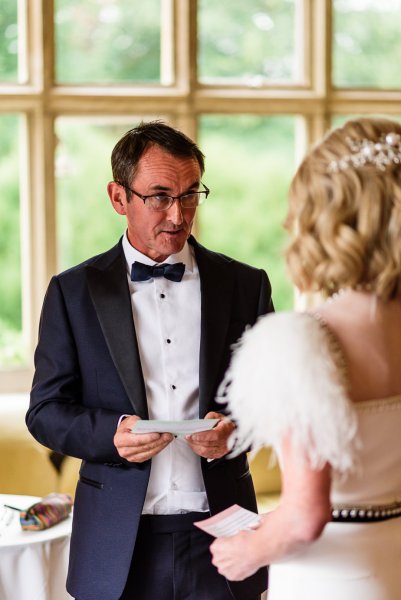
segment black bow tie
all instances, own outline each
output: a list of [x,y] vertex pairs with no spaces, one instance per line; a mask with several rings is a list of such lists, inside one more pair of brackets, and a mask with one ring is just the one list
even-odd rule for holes
[[185,263],[178,263],[170,264],[166,263],[158,265],[147,265],[137,261],[132,264],[131,276],[131,280],[135,282],[142,281],[146,281],[152,278],[164,276],[166,279],[177,282],[180,282],[183,276],[185,269]]

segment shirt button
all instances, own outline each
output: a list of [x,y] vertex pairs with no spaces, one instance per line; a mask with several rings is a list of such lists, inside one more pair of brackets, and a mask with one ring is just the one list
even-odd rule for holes
[[165,298],[165,294],[161,293],[160,296],[160,298],[164,299]]
[[174,490],[178,489],[177,488],[177,484],[173,482],[171,485],[171,489]]
[[176,388],[177,387],[173,384],[172,383],[171,387],[174,391]]
[[171,339],[168,338],[166,341],[169,345],[171,343]]

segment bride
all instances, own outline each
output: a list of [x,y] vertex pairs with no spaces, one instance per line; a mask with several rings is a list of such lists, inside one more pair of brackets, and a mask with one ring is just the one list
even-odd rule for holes
[[268,600],[398,600],[401,596],[401,156],[401,124],[389,120],[364,118],[349,122],[332,132],[307,155],[297,172],[291,186],[286,227],[292,234],[286,257],[289,272],[295,285],[303,292],[319,292],[328,299],[310,313],[284,313],[263,317],[244,335],[235,352],[226,380],[225,397],[232,417],[238,424],[234,449],[271,445],[277,451],[282,473],[282,491],[279,507],[262,517],[261,525],[254,531],[244,531],[232,537],[216,539],[211,546],[213,563],[227,579],[242,580],[263,565],[270,564]]

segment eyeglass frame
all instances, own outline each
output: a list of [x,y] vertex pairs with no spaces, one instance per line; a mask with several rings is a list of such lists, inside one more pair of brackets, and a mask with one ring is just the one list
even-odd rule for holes
[[[118,181],[114,181],[119,185],[125,189],[128,190],[142,200],[146,208],[159,212],[169,210],[174,203],[177,199],[180,203],[181,208],[195,208],[204,202],[207,198],[211,190],[202,182],[199,183],[206,189],[200,191],[192,192],[186,192],[178,196],[173,196],[164,193],[145,195],[140,194],[130,187]],[[159,208],[153,208],[146,204],[146,200],[150,198],[154,198],[160,196],[170,199],[170,203],[167,207]],[[198,202],[195,206],[187,207],[183,207],[181,199],[186,196],[193,195],[195,194],[198,195]]]

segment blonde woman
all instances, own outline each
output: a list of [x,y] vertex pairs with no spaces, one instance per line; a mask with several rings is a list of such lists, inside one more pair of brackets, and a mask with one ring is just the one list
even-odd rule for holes
[[300,166],[291,184],[286,227],[292,236],[286,257],[291,278],[301,292],[320,292],[328,299],[310,313],[284,313],[263,317],[243,337],[231,363],[226,391],[232,416],[238,424],[236,445],[240,448],[252,445],[273,445],[280,459],[283,487],[278,509],[264,515],[257,530],[215,540],[211,547],[213,562],[228,579],[241,580],[263,565],[270,565],[268,600],[398,600],[401,596],[401,195],[401,124],[386,119],[356,119],[333,131],[309,153]]

